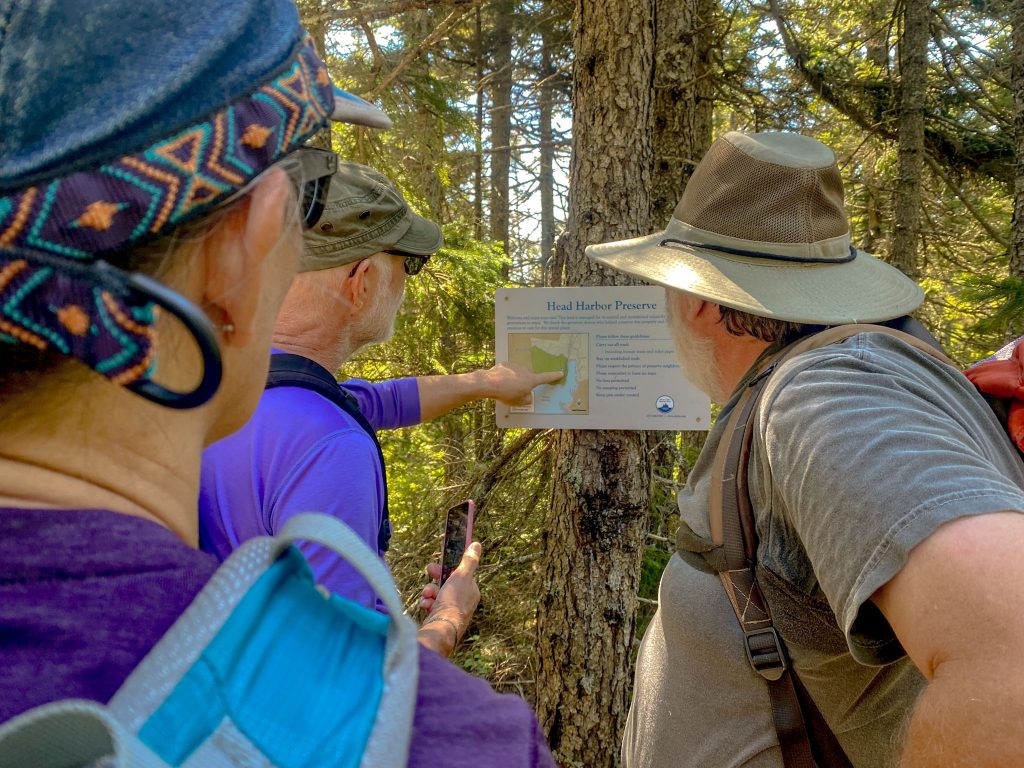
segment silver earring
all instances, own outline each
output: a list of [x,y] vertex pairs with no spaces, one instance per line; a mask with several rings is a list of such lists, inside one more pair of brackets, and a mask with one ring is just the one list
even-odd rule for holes
[[232,335],[235,331],[235,327],[233,323],[226,323],[220,326],[222,332],[226,335]]

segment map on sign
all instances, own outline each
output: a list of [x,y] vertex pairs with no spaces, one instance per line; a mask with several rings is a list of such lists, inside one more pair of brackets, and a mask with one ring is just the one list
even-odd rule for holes
[[558,371],[565,377],[551,385],[542,385],[534,389],[532,405],[515,406],[510,409],[513,413],[560,414],[588,415],[590,386],[589,369],[589,333],[508,333],[509,361],[514,365],[529,367],[536,373]]

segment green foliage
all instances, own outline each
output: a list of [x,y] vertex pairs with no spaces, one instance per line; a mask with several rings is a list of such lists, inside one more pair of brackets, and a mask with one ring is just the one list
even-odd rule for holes
[[657,599],[659,585],[662,573],[672,553],[662,548],[648,547],[645,552],[642,568],[642,573],[639,591],[641,596],[651,599]]
[[[488,84],[493,72],[490,45],[494,31],[491,5],[480,5],[480,39],[475,9],[464,14],[438,44],[407,60],[454,7],[419,8],[388,19],[374,16],[375,3],[346,4],[299,0],[300,11],[317,16],[333,7],[339,17],[325,26],[329,67],[338,84],[367,96],[401,67],[405,67],[375,98],[396,120],[390,132],[336,127],[332,140],[343,156],[370,164],[397,181],[417,210],[445,223],[446,246],[416,278],[410,279],[393,342],[366,350],[348,365],[347,374],[371,379],[468,371],[493,363],[493,294],[505,282],[534,283],[540,274],[538,236],[528,228],[536,207],[539,82],[555,82],[556,139],[567,138],[572,2],[520,0],[515,11],[512,166],[514,236],[508,250],[486,241],[490,156]],[[934,2],[926,104],[930,160],[923,175],[921,269],[927,299],[918,314],[961,364],[979,359],[1024,330],[1024,282],[1007,274],[1013,191],[1007,177],[1008,142],[1012,134],[1009,3],[1001,2],[952,3]],[[788,130],[809,133],[837,150],[855,245],[885,259],[893,236],[892,193],[898,177],[894,124],[899,106],[899,7],[873,0],[784,2],[784,21],[802,53],[798,63],[786,51],[777,23],[763,6],[723,0],[714,27],[715,130]],[[540,583],[535,569],[549,502],[551,468],[546,437],[535,438],[503,464],[495,459],[524,435],[497,431],[491,404],[474,404],[433,423],[383,434],[396,536],[389,562],[411,607],[423,582],[422,567],[439,549],[443,509],[470,494],[484,494],[478,532],[484,543],[484,607],[457,661],[513,690],[530,691],[533,614]],[[686,433],[658,443],[651,521],[652,537],[643,562],[641,597],[653,600],[678,520],[675,497],[704,441],[699,433]],[[563,197],[569,149],[558,141],[556,197]],[[552,71],[541,73],[543,42],[548,43]],[[654,608],[644,603],[637,626],[641,633]]]
[[650,546],[645,549],[642,565],[641,579],[637,595],[644,600],[653,602],[642,602],[638,608],[636,622],[636,636],[641,638],[654,614],[656,606],[652,603],[657,601],[662,573],[673,553],[663,546]]
[[978,337],[978,342],[993,351],[1007,341],[1020,335],[1024,329],[1022,322],[1024,315],[1024,278],[1012,276],[999,278],[983,275],[965,275],[962,282],[961,299],[983,309],[982,317],[970,327],[970,332]]

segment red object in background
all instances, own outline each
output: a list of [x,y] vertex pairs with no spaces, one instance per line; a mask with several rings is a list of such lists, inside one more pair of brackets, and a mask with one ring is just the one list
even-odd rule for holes
[[1022,337],[997,352],[994,356],[974,365],[965,371],[965,375],[982,393],[1007,401],[1008,405],[1007,432],[1020,450],[1024,452],[1024,346]]

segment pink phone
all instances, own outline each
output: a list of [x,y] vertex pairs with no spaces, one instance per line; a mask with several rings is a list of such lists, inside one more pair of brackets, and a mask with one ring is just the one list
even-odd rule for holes
[[442,550],[442,570],[439,584],[443,585],[452,571],[456,569],[460,563],[465,550],[472,541],[472,532],[475,509],[475,504],[473,500],[466,500],[450,508],[447,513]]

